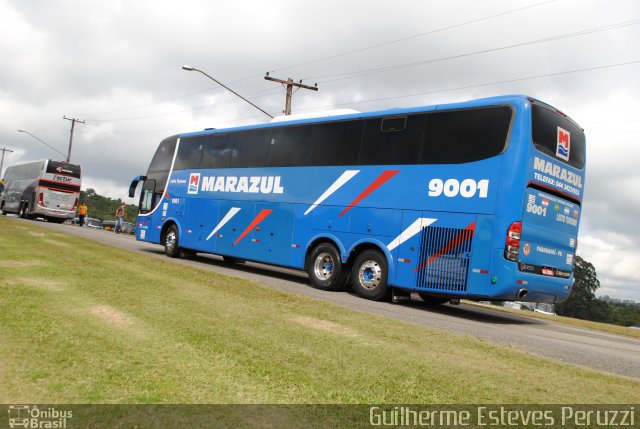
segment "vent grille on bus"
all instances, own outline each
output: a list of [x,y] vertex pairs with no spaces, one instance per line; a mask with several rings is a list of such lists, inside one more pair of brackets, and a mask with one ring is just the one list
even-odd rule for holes
[[421,238],[420,255],[421,263],[418,268],[417,287],[441,291],[457,291],[464,292],[467,288],[468,271],[471,253],[474,230],[469,228],[461,229],[437,227],[428,227],[423,230]]

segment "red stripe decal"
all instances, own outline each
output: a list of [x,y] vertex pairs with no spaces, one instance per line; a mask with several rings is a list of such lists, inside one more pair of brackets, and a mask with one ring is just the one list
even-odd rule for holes
[[373,182],[355,199],[351,202],[349,206],[344,209],[338,216],[341,217],[380,187],[398,173],[401,170],[386,170]]
[[236,240],[233,244],[233,246],[236,246],[252,229],[266,218],[273,210],[269,209],[263,209],[258,215],[249,225],[243,232]]
[[413,272],[416,272],[421,269],[425,267],[452,250],[459,246],[466,241],[470,240],[474,235],[476,223],[474,222],[468,226],[451,240],[447,243],[428,259],[418,266]]

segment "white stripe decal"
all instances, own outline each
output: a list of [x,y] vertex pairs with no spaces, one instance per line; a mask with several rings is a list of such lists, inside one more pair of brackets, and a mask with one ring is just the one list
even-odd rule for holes
[[229,211],[209,235],[206,239],[207,240],[208,240],[218,231],[232,218],[241,210],[241,208],[233,207],[229,210]]
[[419,218],[410,225],[410,226],[391,242],[387,246],[388,250],[391,251],[418,233],[424,228],[434,223],[438,219],[428,218]]
[[346,170],[317,200],[304,212],[305,216],[313,210],[320,204],[356,175],[361,170]]

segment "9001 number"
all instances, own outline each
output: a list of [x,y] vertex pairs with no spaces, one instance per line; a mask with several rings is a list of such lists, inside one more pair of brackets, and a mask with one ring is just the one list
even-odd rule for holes
[[444,196],[452,198],[459,195],[465,198],[472,198],[476,196],[480,198],[487,198],[489,187],[489,180],[485,179],[478,181],[471,179],[462,180],[461,182],[456,179],[449,179],[445,181],[441,179],[432,179],[429,183],[429,191],[428,195],[431,197],[437,197],[444,194]]

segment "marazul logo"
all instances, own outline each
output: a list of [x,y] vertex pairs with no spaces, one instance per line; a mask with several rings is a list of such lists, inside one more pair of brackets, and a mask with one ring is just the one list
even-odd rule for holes
[[556,156],[566,161],[569,161],[570,147],[570,132],[558,126],[557,129],[557,141]]
[[191,173],[189,181],[188,190],[188,194],[197,194],[198,192],[200,180],[200,173]]
[[206,176],[202,178],[201,191],[206,192],[250,193],[259,194],[280,194],[284,193],[284,188],[280,185],[281,180],[281,176]]

